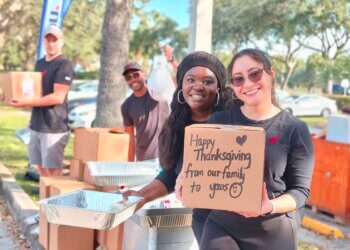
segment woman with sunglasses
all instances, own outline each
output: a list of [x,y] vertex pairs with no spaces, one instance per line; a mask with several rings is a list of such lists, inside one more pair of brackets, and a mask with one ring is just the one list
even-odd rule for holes
[[[313,148],[309,132],[306,124],[282,110],[277,105],[274,92],[275,70],[265,53],[256,49],[245,49],[236,54],[229,65],[228,69],[232,84],[237,105],[227,110],[214,113],[208,123],[243,125],[248,126],[256,126],[264,128],[266,133],[264,184],[263,190],[262,213],[235,211],[212,210],[206,221],[200,246],[201,249],[249,249],[288,250],[297,249],[296,232],[297,234],[296,210],[304,206],[310,194],[310,185],[313,167]],[[179,178],[177,188],[181,185],[181,179]]]
[[[218,58],[211,54],[204,52],[195,52],[186,56],[179,65],[176,76],[177,88],[174,93],[171,105],[171,113],[165,122],[159,137],[159,154],[160,164],[164,171],[158,175],[156,179],[139,191],[128,190],[123,194],[125,199],[130,195],[144,197],[137,207],[142,207],[145,203],[166,195],[174,191],[174,189],[177,177],[182,168],[184,139],[184,130],[186,126],[197,123],[206,123],[214,111],[222,110],[225,104],[228,104],[231,97],[227,94],[230,89],[225,89],[226,81],[226,71],[223,65]],[[205,221],[210,210],[202,209],[193,209],[192,229],[199,243]]]

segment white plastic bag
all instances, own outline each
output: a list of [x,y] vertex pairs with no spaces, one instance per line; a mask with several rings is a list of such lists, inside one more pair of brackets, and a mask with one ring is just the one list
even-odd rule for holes
[[168,67],[167,66],[167,62],[164,56],[159,56],[159,55],[154,57],[152,65],[152,69],[147,81],[148,90],[153,97],[157,99],[162,99],[166,100],[170,104],[172,100],[173,94],[175,90],[175,88],[173,80],[171,74]]

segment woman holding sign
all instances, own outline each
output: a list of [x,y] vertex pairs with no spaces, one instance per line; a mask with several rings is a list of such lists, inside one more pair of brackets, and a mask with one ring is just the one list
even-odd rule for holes
[[[264,52],[256,49],[245,49],[235,55],[228,67],[237,105],[230,109],[214,113],[207,123],[255,126],[264,128],[266,135],[264,183],[261,213],[252,213],[241,211],[212,210],[206,221],[200,247],[202,249],[251,249],[288,250],[297,249],[296,231],[297,227],[295,211],[305,205],[310,193],[310,185],[313,167],[313,148],[309,132],[306,124],[279,108],[276,102],[274,91],[275,75],[275,69]],[[181,191],[181,179],[179,178],[176,189]]]
[[[176,78],[177,84],[177,88],[174,93],[171,105],[171,113],[164,125],[159,137],[159,152],[160,164],[164,171],[153,181],[148,185],[138,191],[129,190],[124,193],[124,199],[131,195],[144,197],[139,207],[148,202],[173,192],[178,174],[181,170],[183,160],[184,128],[189,125],[196,123],[206,123],[214,111],[222,110],[226,102],[227,106],[232,95],[228,94],[229,89],[225,89],[226,81],[226,72],[225,68],[218,58],[211,54],[204,52],[195,52],[186,56],[182,61],[178,67]],[[201,237],[205,221],[210,210],[200,209],[194,209],[192,225],[198,243]]]

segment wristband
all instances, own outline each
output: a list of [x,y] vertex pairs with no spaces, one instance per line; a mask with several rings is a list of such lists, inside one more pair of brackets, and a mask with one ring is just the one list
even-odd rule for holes
[[169,60],[166,61],[171,63],[175,61],[173,60],[175,60],[173,56],[171,56],[173,57]]

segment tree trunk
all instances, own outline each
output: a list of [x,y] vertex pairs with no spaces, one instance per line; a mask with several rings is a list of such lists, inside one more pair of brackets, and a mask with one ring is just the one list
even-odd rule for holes
[[282,90],[286,89],[286,85],[287,86],[291,76],[293,72],[296,65],[296,61],[291,61],[293,62],[286,63],[286,71],[284,75],[283,80],[281,84],[281,88]]
[[122,75],[123,66],[127,63],[129,50],[129,34],[131,14],[133,4],[133,0],[106,0],[106,8],[102,30],[102,37],[100,57],[99,86],[98,90],[96,118],[94,122],[94,126],[99,127],[114,127],[122,125],[121,106],[126,96],[126,88],[127,86]]

